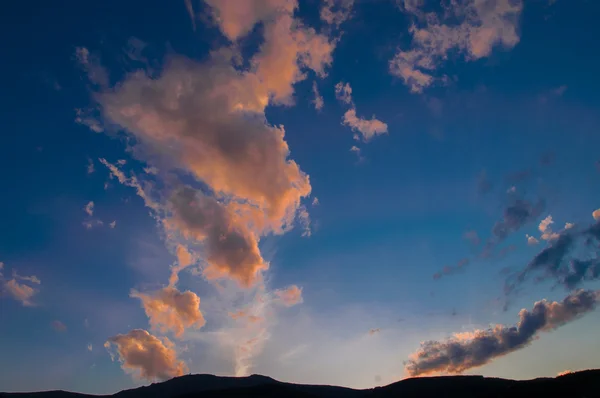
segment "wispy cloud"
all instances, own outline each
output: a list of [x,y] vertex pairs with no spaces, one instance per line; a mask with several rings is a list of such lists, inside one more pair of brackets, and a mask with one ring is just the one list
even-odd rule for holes
[[315,105],[314,106],[317,111],[321,111],[323,109],[324,105],[324,100],[322,96],[320,95],[316,81],[313,81],[312,89],[314,97],[313,101],[311,102]]
[[51,324],[51,326],[55,331],[60,332],[66,332],[67,330],[67,328],[65,324],[58,320],[54,320]]
[[354,3],[354,0],[323,0],[322,5],[320,11],[320,19],[325,22],[329,24],[338,27],[344,22],[351,17],[351,14]]
[[506,49],[512,49],[519,41],[518,24],[523,6],[521,0],[500,0],[491,2],[476,0],[460,0],[451,2],[449,6],[444,8],[443,13],[426,12],[422,9],[425,2],[414,0],[399,2],[402,10],[413,17],[413,23],[409,30],[412,37],[410,49],[398,50],[389,64],[390,73],[402,79],[412,93],[419,93],[436,82],[444,82],[448,77],[436,71],[448,60],[450,52],[455,51],[462,55],[466,61],[473,61],[489,56],[495,46],[500,46]]
[[[342,124],[350,127],[352,131],[359,132],[365,142],[380,134],[385,134],[388,132],[388,128],[387,124],[375,118],[375,115],[370,119],[366,119],[358,117],[356,111],[356,107],[352,98],[352,89],[349,83],[340,82],[336,84],[335,89],[336,99],[351,106],[345,113],[342,120]],[[355,139],[359,139],[359,135],[355,135]]]

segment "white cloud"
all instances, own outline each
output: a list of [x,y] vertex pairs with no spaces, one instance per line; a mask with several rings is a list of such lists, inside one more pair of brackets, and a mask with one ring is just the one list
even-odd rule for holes
[[93,201],[89,201],[84,208],[84,210],[89,216],[93,216],[94,208],[94,203]]

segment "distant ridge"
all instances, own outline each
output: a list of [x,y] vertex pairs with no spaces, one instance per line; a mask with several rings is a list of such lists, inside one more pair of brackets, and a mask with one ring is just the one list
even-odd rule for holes
[[600,369],[575,372],[553,378],[541,378],[530,380],[519,381],[479,376],[455,376],[429,377],[406,379],[386,386],[363,390],[333,386],[292,384],[278,381],[266,376],[256,375],[245,377],[224,377],[205,374],[182,376],[163,382],[119,392],[112,395],[100,396],[61,391],[54,391],[23,393],[0,393],[0,398],[95,398],[100,397],[123,398],[216,398],[224,397],[267,398],[317,398],[321,397],[344,398],[384,398],[391,397],[406,398],[429,397],[460,398],[531,398],[535,397],[552,398],[600,398]]

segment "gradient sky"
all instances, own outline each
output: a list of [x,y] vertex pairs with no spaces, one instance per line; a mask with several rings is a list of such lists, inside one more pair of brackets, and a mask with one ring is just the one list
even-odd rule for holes
[[[3,42],[0,154],[1,185],[0,206],[0,391],[61,389],[105,394],[190,372],[224,375],[264,374],[283,381],[334,384],[361,388],[390,383],[410,375],[430,340],[440,345],[466,344],[502,333],[492,325],[517,325],[522,307],[532,312],[536,300],[560,301],[584,288],[600,300],[599,265],[593,213],[600,205],[600,78],[598,2],[581,0],[460,0],[439,2],[423,0],[292,0],[70,1],[35,1],[6,4],[0,17]],[[591,307],[556,318],[549,317],[518,345],[483,353],[482,362],[464,367],[464,373],[523,379],[600,366],[599,316]],[[579,246],[567,245],[568,255],[540,263],[536,254],[561,251],[560,238],[581,239]],[[420,374],[451,373],[461,368],[432,365]],[[588,262],[585,269],[574,267],[573,257]]]

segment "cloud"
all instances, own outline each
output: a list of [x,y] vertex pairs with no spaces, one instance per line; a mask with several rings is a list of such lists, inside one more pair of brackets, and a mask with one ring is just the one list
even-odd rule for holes
[[336,99],[337,99],[342,102],[348,104],[353,105],[352,94],[352,89],[349,83],[338,82],[335,86],[335,93]]
[[[3,294],[8,296],[13,299],[20,302],[24,306],[35,306],[31,299],[40,291],[37,289],[27,284],[32,284],[39,285],[42,283],[36,275],[26,276],[19,275],[16,270],[12,269],[12,279],[5,280],[3,275],[4,263],[0,261],[0,290]],[[18,282],[23,281],[27,283]]]
[[477,190],[479,194],[486,194],[492,191],[493,187],[493,185],[491,181],[488,177],[484,169],[479,175],[477,179]]
[[205,325],[205,320],[200,308],[200,298],[194,293],[190,291],[181,292],[173,287],[166,287],[157,291],[148,294],[139,292],[132,290],[130,296],[141,300],[143,308],[150,320],[150,324],[153,330],[157,330],[162,333],[173,332],[175,337],[181,338],[186,328],[193,328],[198,329]]
[[538,227],[538,228],[542,234],[540,239],[547,240],[553,240],[558,238],[560,234],[553,232],[551,226],[554,222],[551,215],[548,215],[546,218],[541,221]]
[[387,124],[375,118],[375,115],[370,119],[364,119],[356,116],[356,109],[350,109],[344,114],[342,124],[349,126],[353,131],[357,131],[362,134],[364,141],[368,141],[377,135],[388,133],[388,128]]
[[422,343],[420,349],[410,356],[409,360],[405,363],[405,369],[410,376],[417,376],[435,373],[460,373],[484,365],[497,358],[518,350],[530,344],[539,333],[551,331],[570,322],[595,309],[597,303],[600,299],[600,291],[592,291],[578,290],[558,302],[539,301],[535,303],[532,310],[522,309],[519,313],[519,322],[514,326],[497,325],[493,328],[464,333],[458,333],[446,341],[429,341]]
[[9,296],[15,300],[20,302],[24,306],[33,306],[31,299],[37,292],[37,290],[27,285],[19,283],[15,279],[11,279],[3,283],[2,287],[4,292],[6,292]]
[[445,266],[441,271],[437,272],[433,275],[433,279],[436,280],[440,279],[444,276],[451,275],[462,271],[470,262],[471,261],[467,258],[463,258],[458,262],[456,266]]
[[317,199],[319,198],[315,196],[313,199],[312,204],[313,208],[314,206],[318,206],[320,203],[319,199]]
[[298,5],[296,0],[251,0],[240,2],[233,0],[206,0],[207,4],[212,7],[212,14],[222,33],[231,41],[235,41],[243,37],[251,31],[255,24],[262,22],[267,22],[273,20],[280,14],[292,14]]
[[474,246],[478,246],[481,242],[481,240],[476,230],[469,230],[471,231],[467,231],[463,234],[463,238],[469,242]]
[[93,347],[91,343],[90,342],[87,346],[87,350],[91,352],[93,349]]
[[492,231],[495,237],[502,241],[504,239],[510,234],[517,231],[523,226],[531,221],[537,219],[545,207],[545,203],[541,200],[534,204],[526,200],[518,199],[504,209],[503,220],[496,223],[494,226]]
[[94,163],[92,159],[88,159],[87,172],[87,174],[91,174],[95,172],[95,167]]
[[94,208],[94,203],[93,201],[89,201],[84,208],[84,210],[89,216],[93,216]]
[[569,222],[565,223],[564,229],[567,230],[572,228],[576,225],[574,223],[570,223]]
[[[543,271],[543,278],[552,278],[569,290],[576,288],[584,281],[595,280],[600,277],[600,252],[598,244],[600,240],[600,223],[596,223],[585,229],[578,231],[574,228],[563,231],[560,236],[537,254],[522,271],[507,281],[505,288],[507,293],[513,292],[518,285],[523,283],[532,272]],[[581,257],[572,257],[573,252]]]
[[158,338],[141,329],[135,329],[125,334],[119,334],[109,338],[105,344],[105,348],[109,349],[114,345],[122,367],[125,371],[132,372],[138,377],[152,381],[157,380],[166,380],[174,377],[181,376],[187,372],[187,367],[184,362],[178,359],[173,343],[167,337]]
[[573,373],[573,371],[568,369],[563,371],[562,371],[558,373],[557,372],[557,377],[563,376]]
[[279,289],[274,292],[277,302],[287,307],[290,307],[299,304],[303,302],[302,293],[302,289],[295,285],[292,285],[284,289]]
[[310,237],[312,234],[311,225],[311,221],[310,216],[305,206],[301,206],[298,210],[298,213],[297,218],[302,228],[302,235],[300,236],[306,237]]
[[321,9],[320,10],[320,19],[330,25],[338,27],[345,21],[350,18],[352,10],[354,4],[354,0],[323,0]]
[[113,220],[110,224],[109,222],[109,226],[112,230],[113,229],[116,227],[116,219],[114,222]]
[[109,77],[106,69],[101,66],[99,58],[84,47],[77,47],[75,51],[75,58],[78,63],[86,74],[90,82],[97,86],[104,87],[108,86],[109,82]]
[[55,319],[52,323],[51,321],[51,326],[55,331],[60,332],[66,332],[67,330],[67,328],[65,324],[60,321],[56,320]]
[[175,229],[181,232],[186,239],[194,239],[203,243],[205,248],[207,265],[203,270],[204,276],[210,280],[218,279],[227,277],[236,280],[243,286],[251,286],[256,283],[260,276],[260,272],[268,269],[268,263],[264,261],[260,253],[256,237],[245,224],[239,221],[239,217],[227,207],[216,200],[188,187],[184,187],[176,191],[170,200],[170,206],[172,218],[164,222],[169,230]]
[[376,328],[374,329],[370,329],[369,331],[369,335],[374,335],[380,333],[380,328]]
[[82,224],[85,228],[89,230],[97,226],[101,226],[104,224],[103,221],[94,219],[92,220],[87,220],[83,222],[82,223]]
[[527,244],[531,246],[536,245],[539,243],[539,240],[533,236],[526,234],[527,242]]
[[592,217],[595,219],[593,220],[600,221],[600,209],[595,210],[592,214]]
[[315,98],[312,102],[314,104],[315,108],[317,111],[321,111],[323,109],[324,105],[324,100],[322,96],[320,95],[316,81],[313,81],[312,88],[313,93]]
[[195,33],[196,29],[196,22],[195,20],[196,18],[192,3],[192,1],[190,0],[184,0],[185,4],[186,10],[187,11],[191,21],[193,30]]
[[473,61],[489,56],[495,46],[500,46],[506,49],[512,49],[519,41],[518,24],[523,5],[521,0],[454,0],[448,7],[444,7],[443,14],[422,11],[423,1],[406,0],[399,3],[402,10],[413,17],[413,23],[409,30],[413,40],[408,50],[398,50],[394,57],[389,63],[390,73],[402,79],[412,93],[420,93],[437,81],[444,81],[448,78],[435,72],[448,60],[450,54],[455,52],[463,56],[466,61]]
[[356,146],[352,146],[349,151],[355,153],[357,156],[359,162],[360,162],[364,161],[364,157],[362,155],[361,150],[360,148]]

